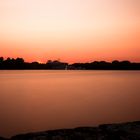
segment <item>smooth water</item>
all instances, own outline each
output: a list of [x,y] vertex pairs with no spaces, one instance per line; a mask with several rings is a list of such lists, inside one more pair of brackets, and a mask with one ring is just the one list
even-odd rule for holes
[[38,70],[40,71],[33,70],[18,71],[0,71],[0,136],[4,136],[8,137],[20,133],[24,133],[37,131],[41,131],[53,129],[68,128],[83,126],[93,126],[104,123],[110,123],[131,121],[140,120],[140,71],[66,71],[52,71]]

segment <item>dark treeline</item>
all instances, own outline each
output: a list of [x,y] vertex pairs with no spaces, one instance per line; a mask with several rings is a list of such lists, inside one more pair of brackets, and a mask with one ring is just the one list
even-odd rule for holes
[[63,69],[80,70],[140,70],[140,63],[133,63],[129,61],[117,61],[117,60],[110,62],[100,61],[96,61],[89,63],[76,63],[70,64],[63,62],[61,62],[57,60],[51,61],[53,60],[49,60],[45,63],[31,62],[32,63],[26,62],[25,62],[23,58],[19,58],[13,59],[15,58],[9,58],[5,59],[2,57],[0,57],[0,69],[3,70],[12,70],[16,69],[20,70],[27,69],[55,69],[53,70],[57,69],[59,70]]

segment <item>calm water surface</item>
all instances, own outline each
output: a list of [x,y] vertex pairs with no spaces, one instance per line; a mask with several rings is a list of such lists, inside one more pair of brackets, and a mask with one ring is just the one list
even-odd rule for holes
[[8,137],[19,133],[23,133],[30,132],[46,130],[64,128],[68,128],[80,126],[91,126],[104,123],[108,123],[128,121],[140,120],[140,71],[45,71],[0,71],[0,136],[4,136]]

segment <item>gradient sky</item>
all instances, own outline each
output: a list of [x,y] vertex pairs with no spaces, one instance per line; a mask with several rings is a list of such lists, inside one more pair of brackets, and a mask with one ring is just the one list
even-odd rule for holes
[[89,62],[93,60],[102,60],[111,61],[115,59],[122,60],[127,60],[140,62],[140,0],[0,0],[0,56],[8,57],[23,57],[27,61],[35,61],[44,62],[50,59],[60,59],[61,61],[74,62]]

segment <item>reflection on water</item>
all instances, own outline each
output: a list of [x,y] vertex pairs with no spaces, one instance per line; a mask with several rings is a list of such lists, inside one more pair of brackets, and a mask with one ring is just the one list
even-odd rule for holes
[[103,123],[121,122],[126,121],[140,120],[140,112],[139,110],[140,106],[139,102],[140,96],[140,71],[43,71],[0,71],[0,136],[9,136],[14,135],[18,133],[22,133],[35,131],[39,131],[51,129],[66,128],[81,126],[91,126]]

